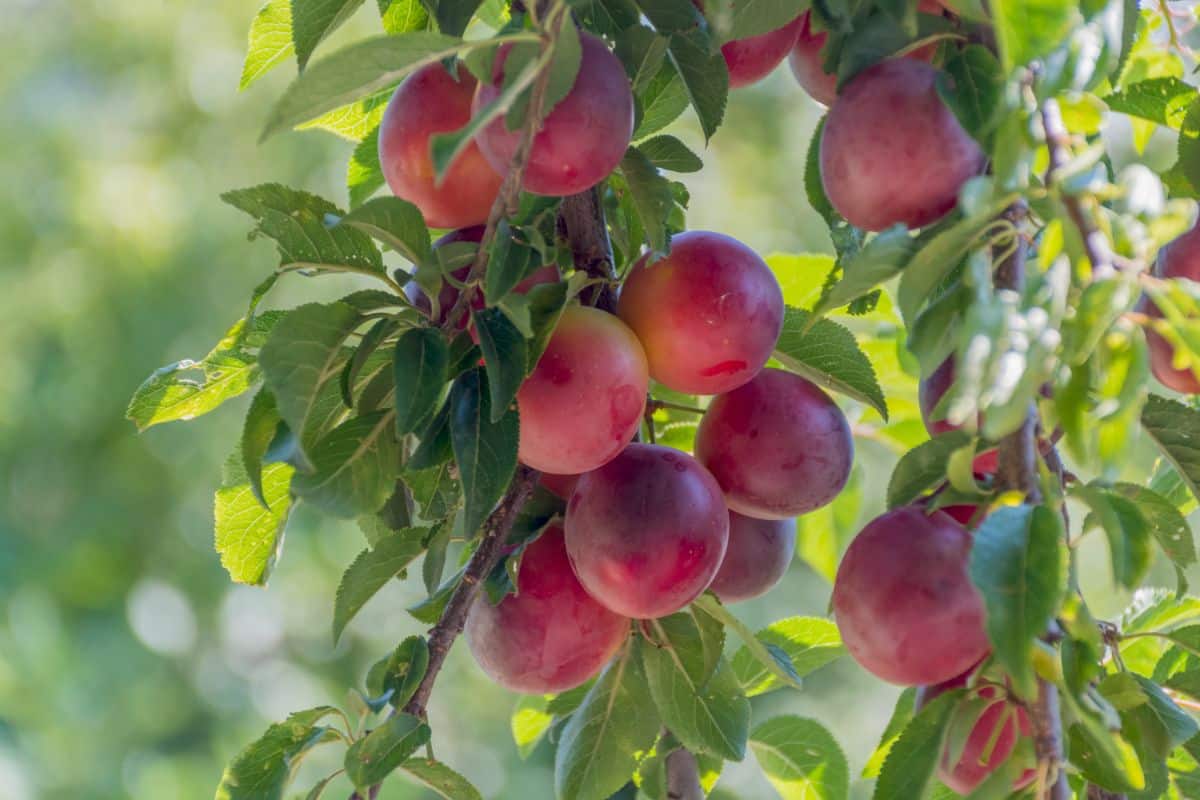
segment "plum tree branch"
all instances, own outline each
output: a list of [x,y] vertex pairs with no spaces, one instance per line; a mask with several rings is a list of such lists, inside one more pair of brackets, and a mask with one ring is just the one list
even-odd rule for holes
[[[1091,214],[1086,210],[1080,196],[1060,191],[1060,198],[1073,224],[1078,231],[1092,267],[1093,278],[1105,278],[1111,276],[1115,270],[1112,251],[1107,239],[1097,226]],[[1057,174],[1068,162],[1070,154],[1070,136],[1063,121],[1060,108],[1056,99],[1048,98],[1039,107],[1048,150],[1049,164],[1044,181],[1049,189],[1056,181]]]
[[686,749],[681,747],[668,755],[665,762],[667,797],[670,800],[704,800],[704,793],[699,780],[699,768],[697,760],[693,753]]
[[[1038,762],[1039,785],[1043,787],[1040,800],[1070,800],[1070,791],[1063,768],[1064,754],[1057,688],[1053,683],[1039,678],[1037,699],[1028,708]],[[1035,504],[1043,501],[1037,462],[1038,455],[1037,440],[1038,418],[1036,405],[1032,405],[1019,427],[999,442],[997,481],[1001,488],[1022,492],[1028,503]],[[1018,237],[1017,246],[1011,249],[995,269],[993,280],[996,289],[1020,292],[1025,283],[1026,249],[1022,240]],[[1024,202],[1018,202],[1005,211],[1004,217],[1015,226],[1019,226],[1027,216],[1028,210]]]
[[611,313],[616,311],[615,270],[614,259],[599,187],[594,187],[587,191],[564,198],[560,206],[558,220],[558,231],[571,247],[575,268],[599,280],[598,284],[585,290],[583,297],[584,302]]

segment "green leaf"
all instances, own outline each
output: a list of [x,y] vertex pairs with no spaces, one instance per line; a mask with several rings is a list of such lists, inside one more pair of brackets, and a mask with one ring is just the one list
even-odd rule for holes
[[646,679],[633,647],[627,645],[606,668],[562,730],[559,739],[555,761],[555,793],[558,800],[604,800],[625,785],[637,765],[640,753],[647,751],[657,738],[661,724],[648,691]]
[[683,173],[698,172],[703,166],[701,159],[676,137],[664,134],[647,139],[639,143],[637,147],[653,166],[660,169]]
[[985,518],[976,532],[970,562],[970,577],[982,595],[987,615],[986,626],[996,659],[1008,670],[1015,689],[1023,697],[1033,697],[1036,691],[1036,678],[1032,664],[1032,653],[1035,642],[1045,632],[1065,593],[1067,563],[1061,517],[1045,506],[1010,506],[995,510]]
[[399,35],[378,37],[364,40],[340,50],[310,66],[288,88],[272,110],[260,139],[264,139],[341,106],[392,87],[417,69],[480,46],[493,46],[490,41],[464,42],[456,38],[436,33],[419,31]]
[[402,709],[412,697],[426,674],[430,657],[428,644],[424,638],[419,636],[410,636],[401,642],[393,652],[373,666],[367,677],[367,688],[374,696],[381,696],[389,692],[388,702],[396,709]]
[[669,37],[668,54],[682,81],[689,100],[696,112],[707,142],[711,138],[723,119],[729,87],[728,70],[722,55],[709,46],[708,37],[698,31],[671,33]]
[[264,735],[241,751],[225,769],[215,795],[216,800],[281,800],[301,761],[313,747],[333,740],[335,736],[330,728],[315,724],[336,711],[333,707],[322,706],[290,714],[284,722],[271,725]]
[[986,147],[996,122],[998,110],[1003,108],[1004,75],[996,58],[985,46],[973,44],[959,51],[952,51],[944,66],[945,72],[939,75],[937,86],[939,94],[967,132]]
[[416,778],[446,800],[482,800],[480,793],[467,779],[444,764],[435,760],[426,758],[411,758],[400,764],[401,768]]
[[1081,707],[1070,693],[1060,693],[1060,700],[1076,721],[1068,726],[1067,753],[1069,762],[1076,766],[1087,780],[1117,793],[1139,790],[1145,786],[1145,776],[1133,747],[1118,733],[1109,729],[1100,717]]
[[397,197],[378,197],[368,201],[340,219],[339,224],[349,225],[384,243],[415,265],[428,261],[431,253],[430,235],[420,211],[416,206]]
[[485,372],[475,368],[456,379],[450,394],[450,425],[452,445],[465,497],[463,530],[473,535],[508,487],[516,468],[519,425],[516,409],[510,409],[496,422],[492,423],[490,392]]
[[706,594],[694,601],[693,606],[724,625],[734,630],[742,640],[750,655],[769,671],[781,684],[797,689],[801,688],[799,677],[791,663],[783,663],[742,621],[732,614],[712,595]]
[[283,61],[294,52],[292,37],[292,13],[291,0],[268,0],[257,13],[251,25],[248,46],[238,89],[245,89],[269,70]]
[[1174,76],[1152,78],[1125,86],[1119,90],[1103,98],[1110,110],[1147,120],[1179,131],[1186,117],[1189,106],[1197,100],[1197,88]]
[[183,360],[156,370],[135,392],[125,414],[140,430],[169,421],[190,420],[214,410],[225,402],[246,392],[257,382],[260,374],[254,356],[241,347],[222,349],[223,342],[201,361]]
[[490,396],[491,417],[488,422],[495,423],[507,413],[525,377],[528,362],[526,340],[500,308],[486,308],[472,313],[487,371]]
[[973,437],[965,431],[953,430],[937,436],[906,452],[897,463],[892,473],[887,492],[887,505],[889,509],[908,505],[946,478],[949,458],[955,452],[970,444]]
[[880,773],[882,766],[898,738],[913,716],[914,712],[916,690],[910,687],[903,690],[898,698],[888,722],[880,738],[879,743],[863,768],[862,777],[867,778],[876,778]]
[[1150,394],[1141,413],[1141,422],[1144,429],[1155,441],[1164,455],[1175,467],[1188,486],[1194,496],[1200,499],[1200,412],[1174,400]]
[[256,496],[242,464],[240,453],[236,453],[226,462],[224,479],[215,496],[214,508],[215,547],[223,566],[235,582],[253,585],[264,585],[279,554],[291,505],[289,489],[294,471],[291,465],[284,463],[268,463],[261,472],[262,503]]
[[849,796],[849,771],[846,758],[840,747],[828,730],[814,720],[791,715],[774,717],[757,726],[751,734],[750,745],[764,773],[783,800],[846,800]]
[[333,620],[333,639],[336,644],[348,624],[365,604],[390,580],[396,576],[424,551],[424,539],[429,532],[429,528],[406,528],[392,533],[380,540],[373,546],[360,552],[344,573],[337,590]]
[[395,35],[428,29],[429,24],[429,15],[421,0],[378,0],[382,26],[387,33]]
[[997,0],[992,4],[993,18],[1006,73],[1010,73],[1017,67],[1027,65],[1035,60],[1047,55],[1067,40],[1078,19],[1076,4],[1067,0]]
[[1145,697],[1145,714],[1142,721],[1143,733],[1147,740],[1145,744],[1152,749],[1153,755],[1159,759],[1164,759],[1177,747],[1189,741],[1200,732],[1200,727],[1194,719],[1168,696],[1158,684],[1144,676],[1128,673],[1140,688]]
[[391,96],[390,92],[385,91],[361,99],[329,111],[311,120],[295,126],[296,131],[317,130],[324,130],[358,145],[373,131],[379,127]]
[[313,469],[296,472],[291,488],[299,496],[333,516],[349,518],[378,510],[389,497],[398,474],[400,451],[393,431],[392,412],[378,411],[343,422],[314,444],[308,453]]
[[356,146],[348,163],[346,181],[351,209],[359,206],[385,185],[386,182],[378,156],[378,142],[379,128],[376,127]]
[[444,34],[452,36],[461,36],[481,4],[481,0],[437,0],[432,4],[439,31]]
[[268,505],[263,492],[262,477],[263,460],[272,441],[275,437],[281,420],[276,407],[274,397],[268,390],[262,389],[255,396],[248,411],[241,437],[241,451],[243,468],[255,497],[265,506]]
[[355,742],[346,752],[344,766],[347,776],[356,787],[362,789],[381,781],[404,762],[419,748],[427,743],[430,737],[430,728],[414,715],[399,713],[391,717],[365,737]]
[[652,251],[660,253],[666,252],[668,244],[668,219],[674,206],[674,200],[669,181],[660,174],[648,157],[636,147],[630,147],[620,163],[619,170],[624,178],[646,235],[646,240]]
[[548,701],[546,696],[536,695],[526,695],[519,698],[510,720],[510,729],[521,760],[527,759],[533,752],[549,730],[554,720],[554,715],[547,710]]
[[[736,2],[730,3],[732,13],[729,25],[721,27],[724,40],[742,39],[762,35],[776,30],[789,24],[810,6],[809,0],[745,0],[745,2]],[[722,4],[713,4],[719,8]]]
[[866,246],[845,260],[842,265],[843,275],[814,309],[814,313],[821,315],[858,299],[899,274],[908,262],[915,250],[917,244],[902,227],[897,226],[881,232],[868,242]]
[[394,352],[393,371],[395,388],[396,415],[395,419],[397,435],[414,432],[435,413],[448,377],[449,347],[444,335],[435,328],[414,328],[403,333],[397,340]]
[[410,489],[424,519],[444,519],[452,515],[463,502],[461,484],[452,475],[452,462],[447,461],[432,467],[421,470],[406,470],[401,477]]
[[1165,179],[1176,173],[1186,182],[1188,191],[1179,194],[1193,198],[1200,197],[1200,99],[1196,99],[1190,106],[1181,126],[1177,146],[1177,162]]
[[648,622],[654,642],[638,642],[649,689],[663,722],[688,749],[706,752],[728,759],[741,760],[744,756],[750,718],[750,706],[727,662],[720,662],[715,674],[707,680],[702,675],[704,656],[702,643],[693,618],[683,613]]
[[265,184],[254,187],[227,192],[221,196],[224,201],[255,218],[258,222],[255,232],[275,241],[281,259],[280,270],[297,269],[359,273],[375,276],[384,275],[384,269],[380,253],[368,236],[354,228],[339,226],[330,228],[326,224],[327,216],[341,217],[345,214],[332,203],[317,196],[277,184]]
[[929,785],[940,756],[947,723],[961,692],[952,691],[943,694],[927,705],[907,724],[893,743],[880,771],[873,796],[877,800],[894,800],[900,798],[921,798]]
[[[817,617],[790,617],[773,623],[755,634],[755,638],[768,647],[776,649],[789,659],[791,672],[802,677],[839,658],[846,652],[834,621]],[[734,653],[731,663],[733,671],[749,697],[755,696],[783,687],[783,682],[755,656],[748,647],[744,646]]]
[[874,368],[852,333],[842,325],[827,319],[814,319],[814,313],[786,306],[783,326],[773,356],[788,369],[819,385],[870,405],[886,420],[888,416],[887,404],[877,380]]
[[317,46],[352,15],[362,4],[362,0],[292,0],[293,30],[293,37],[299,68],[303,71]]
[[1129,589],[1136,589],[1151,566],[1153,556],[1150,543],[1150,526],[1137,504],[1131,500],[1095,484],[1084,486],[1075,488],[1072,495],[1084,501],[1092,512],[1084,524],[1085,530],[1093,524],[1099,524],[1107,536],[1111,555],[1112,573],[1115,582]]
[[668,42],[666,37],[643,25],[631,25],[616,36],[614,52],[621,61],[629,78],[635,96],[640,95],[650,84],[652,80],[659,72],[664,63]]
[[678,118],[686,109],[689,103],[688,94],[683,82],[672,63],[663,63],[659,70],[636,95],[640,116],[633,137],[633,141],[638,141],[664,128]]

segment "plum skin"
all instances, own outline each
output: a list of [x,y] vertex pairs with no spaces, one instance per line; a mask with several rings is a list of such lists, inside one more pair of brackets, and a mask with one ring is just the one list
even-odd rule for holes
[[629,620],[600,605],[583,589],[569,564],[561,526],[552,525],[524,550],[518,571],[517,591],[493,606],[482,592],[468,613],[465,632],[470,650],[480,667],[497,683],[514,691],[533,694],[557,693],[578,686],[596,674],[619,649],[629,633]]
[[794,520],[762,520],[746,516],[730,511],[729,543],[723,560],[709,588],[724,603],[739,602],[761,596],[777,584],[786,572],[792,560],[796,544],[796,526]]
[[690,455],[664,446],[632,443],[613,461],[581,476],[569,501],[565,521],[567,553],[582,585],[602,604],[624,616],[645,619],[664,617],[685,607],[709,586],[725,555],[729,532],[729,515],[716,480]]
[[784,308],[782,291],[771,269],[753,250],[731,237],[706,231],[690,231],[672,237],[670,254],[652,263],[646,255],[632,269],[621,291],[617,314],[634,330],[646,351],[652,377],[669,388],[688,394],[716,394],[734,389],[752,379],[770,357],[782,327]]
[[[1183,278],[1200,282],[1200,224],[1161,248],[1156,259],[1154,274],[1162,278]],[[1157,380],[1165,386],[1181,394],[1200,394],[1200,381],[1190,369],[1178,369],[1173,366],[1174,349],[1170,342],[1147,326],[1144,330],[1150,359],[1151,370]],[[1147,295],[1138,301],[1137,309],[1153,318],[1162,319],[1162,313]]]
[[[530,193],[551,196],[566,196],[587,190],[608,176],[624,156],[633,134],[634,102],[630,84],[622,64],[600,39],[589,33],[581,33],[582,61],[573,87],[545,118],[534,139],[523,181],[523,188]],[[506,173],[522,136],[521,130],[509,131],[502,115],[485,126],[476,139],[483,155],[496,170]],[[473,112],[477,114],[501,93],[498,73],[496,82],[479,84],[473,103]],[[500,70],[506,50],[502,50],[496,66]]]
[[770,74],[788,55],[800,34],[801,18],[797,17],[786,25],[759,35],[729,41],[723,44],[720,49],[728,70],[730,88],[739,88],[755,83]]
[[811,25],[811,11],[806,11],[800,18],[801,26],[795,43],[788,56],[789,66],[797,82],[810,97],[827,107],[831,106],[837,98],[837,74],[825,72],[821,51],[828,37],[827,33],[813,31]]
[[591,307],[570,306],[564,312],[541,358],[516,395],[520,417],[519,456],[521,462],[539,471],[562,475],[583,473],[596,468],[616,457],[637,432],[644,410],[649,380],[645,355],[634,333],[615,316]]
[[828,113],[820,141],[820,173],[827,196],[835,209],[855,226],[877,232],[898,223],[917,229],[938,220],[956,206],[959,191],[965,182],[982,171],[987,158],[942,100],[936,90],[937,69],[912,58],[891,58],[864,70],[845,85]]
[[732,511],[762,519],[792,518],[824,506],[834,499],[846,484],[852,467],[854,447],[850,426],[835,402],[823,391],[805,379],[781,370],[766,367],[751,381],[714,399],[700,422],[695,441],[696,457],[717,477]]
[[440,183],[436,179],[430,152],[430,136],[457,130],[469,122],[476,81],[463,65],[459,65],[456,79],[440,64],[430,64],[416,71],[400,84],[387,106],[379,128],[378,149],[381,167],[388,185],[395,195],[416,205],[431,228],[460,228],[485,223],[503,179],[484,157],[476,143],[470,143],[449,168]]
[[961,674],[982,659],[990,648],[984,625],[985,615],[982,598],[968,577],[968,563],[972,539],[970,532],[941,511],[927,516],[922,508],[911,506],[890,510],[869,523],[852,541],[837,571],[832,598],[833,613],[849,653],[869,672],[890,683],[911,686],[941,683]]

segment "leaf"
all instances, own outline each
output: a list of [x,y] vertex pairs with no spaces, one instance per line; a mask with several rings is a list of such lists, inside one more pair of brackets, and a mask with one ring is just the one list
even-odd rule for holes
[[241,452],[243,468],[255,497],[266,507],[267,503],[263,493],[262,476],[263,459],[277,432],[280,421],[273,394],[263,388],[256,395],[252,401],[244,424],[241,439]]
[[728,611],[716,598],[709,594],[705,594],[693,602],[693,607],[707,614],[724,625],[733,629],[743,641],[750,655],[767,669],[782,684],[797,689],[801,688],[800,679],[790,662],[781,663],[780,659],[739,619]]
[[689,103],[688,94],[680,77],[673,64],[664,63],[659,70],[636,95],[640,112],[640,119],[633,135],[633,140],[637,141],[664,128],[679,117],[686,109]]
[[424,551],[424,539],[429,532],[429,528],[406,528],[390,534],[359,554],[343,574],[336,595],[333,620],[333,638],[335,645],[348,624],[365,604],[390,580],[396,576]]
[[450,399],[451,416],[450,421],[451,441],[464,492],[463,530],[473,535],[508,487],[516,468],[519,425],[517,412],[511,408],[495,423],[491,422],[490,392],[485,372],[476,369],[465,373],[456,380],[451,390]]
[[274,724],[257,740],[237,754],[221,776],[221,783],[217,788],[216,800],[281,800],[301,761],[313,747],[335,739],[332,730],[316,724],[337,710],[328,705],[290,714],[286,720]]
[[554,715],[547,711],[547,698],[543,696],[530,696],[526,695],[519,698],[511,718],[510,727],[521,760],[527,759],[533,752],[549,730],[554,720]]
[[435,328],[413,328],[401,334],[395,345],[393,366],[396,411],[395,422],[397,435],[402,435],[414,432],[434,414],[448,378],[449,346],[443,334]]
[[[790,661],[790,671],[802,677],[839,658],[846,652],[834,621],[817,617],[790,617],[773,623],[755,634],[755,638],[768,647],[777,648]],[[742,646],[734,655],[731,662],[733,671],[749,697],[753,697],[782,687],[783,683],[755,657],[748,647]]]
[[1130,674],[1144,695],[1146,711],[1145,719],[1150,741],[1145,742],[1153,751],[1153,755],[1159,759],[1164,759],[1177,747],[1189,741],[1200,732],[1200,725],[1153,681],[1143,676]]
[[1177,161],[1171,171],[1164,178],[1168,180],[1175,174],[1186,184],[1186,190],[1178,193],[1184,196],[1194,198],[1200,197],[1200,98],[1191,104],[1181,126],[1177,146]]
[[1102,98],[1110,110],[1147,120],[1177,130],[1181,128],[1189,107],[1197,99],[1197,88],[1172,75],[1149,79],[1124,86],[1119,90]]
[[949,458],[955,452],[970,444],[973,438],[968,432],[953,429],[921,444],[904,454],[894,468],[887,492],[887,507],[891,509],[909,504],[946,478]]
[[446,800],[482,800],[480,793],[467,779],[441,762],[426,758],[411,758],[400,764],[401,768],[416,778]]
[[667,38],[644,25],[634,24],[621,31],[616,37],[614,52],[622,63],[629,78],[635,96],[640,95],[650,84],[664,64],[668,42]]
[[292,37],[292,13],[291,0],[268,0],[259,10],[251,24],[248,46],[238,89],[244,90],[265,73],[283,61],[294,52]]
[[946,726],[961,692],[951,691],[940,696],[926,706],[906,725],[892,745],[880,771],[873,796],[877,800],[891,800],[901,798],[923,798],[940,757]]
[[850,331],[838,323],[825,319],[814,320],[813,313],[786,306],[783,326],[773,354],[786,368],[819,385],[870,405],[886,420],[888,416],[887,404],[877,380],[874,368]]
[[317,130],[324,130],[346,140],[359,144],[373,131],[379,128],[389,102],[392,96],[391,92],[383,91],[334,109],[294,127],[296,131]]
[[862,777],[867,778],[874,778],[878,777],[883,764],[900,734],[912,718],[914,714],[914,710],[916,690],[910,687],[903,690],[898,698],[888,722],[880,738],[879,743],[863,768]]
[[362,0],[292,0],[293,28],[293,36],[299,69],[303,71],[317,46],[352,15],[362,4]]
[[388,498],[398,475],[399,463],[399,446],[394,436],[391,412],[380,411],[353,418],[339,425],[310,448],[311,471],[297,471],[292,482],[292,489],[296,494],[334,516],[350,518],[377,510]]
[[1015,689],[1024,698],[1034,697],[1036,690],[1036,678],[1031,659],[1035,642],[1047,629],[1064,596],[1067,564],[1061,516],[1043,506],[1011,506],[995,510],[985,518],[976,532],[970,560],[970,578],[982,595],[987,616],[986,627],[996,658],[1008,671]]
[[261,473],[262,503],[256,496],[242,464],[239,452],[226,461],[224,479],[215,496],[214,509],[215,551],[220,555],[221,563],[234,582],[252,585],[264,585],[278,556],[291,506],[290,485],[294,471],[291,465],[284,463],[266,464]]
[[697,31],[686,33],[671,33],[669,37],[668,54],[680,77],[690,102],[695,110],[707,143],[723,120],[729,87],[728,69],[721,54],[709,47],[707,36]]
[[225,402],[246,392],[258,381],[259,373],[254,357],[242,348],[212,352],[201,362],[183,360],[156,370],[135,392],[125,414],[140,430],[169,421],[190,420],[214,410]]
[[620,163],[619,170],[624,178],[646,235],[646,242],[654,252],[666,252],[668,245],[668,219],[674,206],[674,200],[669,181],[662,176],[647,157],[636,147],[630,147]]
[[723,32],[725,40],[743,39],[762,35],[782,28],[790,23],[809,7],[809,0],[747,0],[743,2],[732,2],[731,22]]
[[481,0],[438,0],[432,4],[439,31],[444,34],[452,36],[461,36],[481,4]]
[[376,127],[356,146],[348,163],[346,181],[351,209],[361,205],[377,191],[384,186],[386,182],[378,156],[378,142],[379,128]]
[[347,776],[356,787],[362,789],[381,781],[404,762],[419,748],[427,743],[430,737],[430,728],[415,716],[404,713],[396,713],[364,737],[356,741],[346,752],[344,766]]
[[1107,536],[1111,555],[1112,573],[1115,582],[1129,589],[1136,589],[1152,564],[1152,553],[1150,543],[1150,525],[1134,502],[1118,494],[1108,491],[1095,483],[1076,488],[1071,494],[1086,503],[1092,512],[1085,522],[1085,529],[1094,524],[1099,524]]
[[414,264],[424,263],[429,260],[431,252],[430,235],[420,211],[416,206],[398,197],[378,197],[368,201],[340,219],[339,224],[349,225],[384,243]]
[[683,173],[698,172],[703,166],[701,159],[676,137],[664,134],[647,139],[639,143],[637,147],[653,166],[660,169]]
[[899,274],[908,262],[915,250],[915,242],[902,227],[897,226],[879,233],[859,251],[845,260],[842,265],[843,273],[842,277],[815,307],[814,313],[820,315],[858,299]]
[[638,643],[649,689],[663,722],[688,749],[710,753],[727,759],[740,760],[744,757],[750,719],[750,706],[727,662],[721,661],[715,674],[707,680],[702,679],[696,664],[703,664],[702,645],[693,621],[685,614],[648,622],[655,642],[642,641]]
[[421,517],[425,519],[443,519],[451,516],[462,503],[463,497],[460,483],[452,476],[452,463],[447,461],[436,466],[426,469],[405,471],[402,476],[404,483],[411,489],[414,499],[421,511]]
[[849,771],[846,758],[837,742],[825,728],[814,720],[791,715],[774,717],[758,725],[751,734],[750,745],[764,773],[783,800],[846,800],[849,796]]
[[992,5],[994,23],[1000,51],[1003,57],[1005,72],[1011,74],[1016,67],[1027,65],[1035,60],[1047,55],[1066,41],[1078,18],[1075,3],[1068,0],[997,0]]
[[1137,791],[1145,786],[1145,776],[1133,747],[1118,733],[1109,729],[1099,716],[1081,707],[1070,693],[1060,693],[1060,700],[1076,721],[1067,728],[1067,754],[1069,762],[1076,766],[1087,780],[1116,792]]
[[429,24],[429,16],[421,0],[378,0],[382,26],[387,33],[395,35],[414,31],[425,30]]
[[370,38],[344,48],[311,65],[291,84],[271,111],[260,140],[354,101],[392,87],[420,67],[449,58],[476,47],[493,46],[490,41],[464,42],[456,38],[437,33],[418,31],[404,34]]
[[472,313],[487,372],[490,397],[490,423],[497,423],[508,411],[525,377],[528,363],[526,340],[500,308],[486,308]]
[[378,250],[367,235],[351,227],[327,227],[326,216],[342,217],[344,213],[333,204],[315,195],[276,184],[264,184],[255,187],[227,192],[221,196],[225,202],[257,219],[256,234],[262,234],[275,241],[281,260],[280,269],[303,269],[352,272],[375,276],[384,275],[382,259]]
[[996,122],[997,112],[1003,105],[1004,75],[996,58],[985,46],[973,44],[959,51],[952,51],[944,67],[945,72],[939,75],[937,85],[938,93],[966,131],[974,138],[986,147]]
[[555,757],[555,793],[558,800],[605,800],[627,782],[638,762],[638,755],[648,750],[657,738],[660,726],[641,666],[633,647],[627,645],[606,668],[562,729]]
[[413,696],[427,671],[430,657],[429,647],[425,639],[419,636],[410,636],[401,642],[392,653],[375,664],[367,675],[367,689],[375,696],[388,695],[388,704],[397,709],[402,709]]
[[1141,422],[1144,429],[1155,441],[1164,455],[1175,467],[1188,486],[1194,496],[1200,499],[1200,412],[1174,400],[1150,394],[1141,413]]

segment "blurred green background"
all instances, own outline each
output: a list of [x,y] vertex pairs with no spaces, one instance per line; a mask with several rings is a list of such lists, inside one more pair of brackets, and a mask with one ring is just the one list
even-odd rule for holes
[[[202,354],[240,314],[249,291],[276,264],[270,244],[246,242],[247,220],[217,199],[222,190],[277,180],[344,202],[343,169],[352,145],[316,131],[255,143],[267,106],[289,78],[290,64],[241,95],[236,90],[253,2],[157,3],[132,0],[0,0],[6,54],[0,61],[0,621],[0,799],[210,798],[227,758],[288,711],[342,699],[372,661],[421,627],[402,610],[422,595],[418,586],[393,583],[367,607],[335,650],[329,632],[335,582],[364,541],[354,525],[331,522],[303,509],[292,519],[284,556],[268,590],[232,586],[211,549],[211,499],[220,466],[240,430],[242,402],[190,425],[168,425],[139,436],[122,416],[130,393],[154,367]],[[824,227],[805,201],[802,184],[804,153],[820,111],[782,69],[761,85],[732,96],[725,124],[705,154],[706,170],[686,178],[692,197],[691,226],[734,234],[762,252],[829,251]],[[462,647],[455,649],[430,711],[438,756],[470,777],[488,798],[551,798],[551,748],[519,762],[507,725],[515,697],[488,684]],[[756,718],[786,711],[818,717],[844,743],[856,775],[886,721],[895,693],[845,660],[812,676],[804,693],[777,693],[756,699]],[[824,614],[829,585],[799,561],[780,588],[739,610],[752,625],[795,614]],[[861,520],[878,509],[893,455],[870,441],[860,443]],[[774,796],[751,762],[730,766],[721,783],[747,800]],[[286,305],[346,288],[333,279],[311,282],[296,278],[272,295],[272,304]],[[911,416],[913,381],[894,370],[886,380],[900,417]],[[297,795],[336,761],[333,751],[306,762]],[[417,798],[426,794],[396,776],[382,797]],[[337,37],[338,41],[374,28],[368,7]],[[675,131],[699,149],[703,142],[687,118]],[[852,513],[837,526],[843,539],[856,528]],[[871,354],[894,351],[886,340]],[[349,795],[339,784],[328,796]]]

